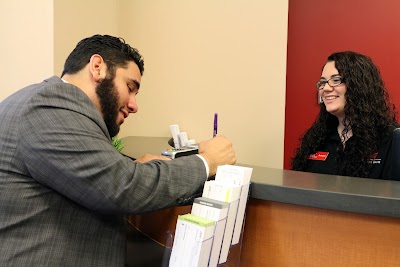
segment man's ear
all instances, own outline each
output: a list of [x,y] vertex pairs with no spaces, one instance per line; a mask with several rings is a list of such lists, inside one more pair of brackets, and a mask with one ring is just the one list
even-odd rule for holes
[[89,64],[89,70],[91,74],[92,78],[94,82],[98,82],[102,79],[106,77],[106,65],[102,57],[98,54],[95,54],[91,56]]

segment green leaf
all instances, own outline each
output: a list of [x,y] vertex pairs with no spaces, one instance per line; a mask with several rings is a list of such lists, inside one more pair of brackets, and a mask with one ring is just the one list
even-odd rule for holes
[[115,147],[118,152],[121,152],[125,145],[124,144],[124,140],[119,138],[116,136],[112,138],[112,143],[114,147]]

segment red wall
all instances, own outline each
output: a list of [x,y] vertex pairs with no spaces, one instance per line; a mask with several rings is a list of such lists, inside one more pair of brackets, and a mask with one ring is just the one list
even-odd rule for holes
[[390,93],[391,99],[400,111],[400,70],[399,66],[400,58],[400,1],[396,0],[312,0],[289,0],[288,45],[287,66],[285,122],[284,169],[290,169],[290,160],[298,144],[298,140],[301,135],[314,121],[319,110],[317,102],[317,91],[315,87],[315,83],[321,74],[322,67],[326,59],[332,52],[350,50],[370,56],[379,68]]

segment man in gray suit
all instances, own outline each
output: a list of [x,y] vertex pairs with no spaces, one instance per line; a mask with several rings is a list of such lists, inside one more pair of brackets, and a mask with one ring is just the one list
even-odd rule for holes
[[146,156],[134,161],[118,153],[111,143],[111,138],[117,134],[121,125],[130,113],[135,113],[138,109],[135,97],[139,90],[143,69],[143,61],[139,52],[117,37],[96,35],[79,42],[66,61],[62,78],[52,77],[41,83],[29,86],[15,93],[0,103],[0,266],[124,266],[126,242],[124,215],[141,213],[176,205],[178,199],[187,198],[199,191],[207,178],[215,174],[218,165],[234,164],[236,160],[232,145],[225,137],[220,136],[199,144],[199,154],[168,160],[160,156]]

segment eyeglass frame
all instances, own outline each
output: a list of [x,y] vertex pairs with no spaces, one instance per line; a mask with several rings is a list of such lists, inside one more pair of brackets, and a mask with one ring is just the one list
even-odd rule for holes
[[[341,75],[336,75],[325,81],[324,82],[322,87],[321,84],[321,80],[320,80],[316,82],[316,86],[319,91],[323,89],[327,83],[330,87],[336,87],[342,84],[343,82],[344,84],[344,77],[340,76]],[[331,80],[336,79],[338,78],[340,79],[340,83],[338,84],[331,85],[330,82]],[[320,84],[320,86],[317,85]]]

